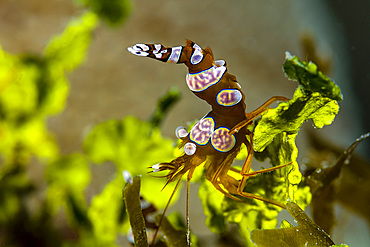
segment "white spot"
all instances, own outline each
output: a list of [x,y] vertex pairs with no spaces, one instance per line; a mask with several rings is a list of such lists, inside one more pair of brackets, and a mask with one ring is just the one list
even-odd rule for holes
[[214,62],[216,66],[221,67],[219,66],[224,66],[226,64],[224,60],[215,60]]
[[146,209],[150,207],[151,205],[151,203],[147,201],[142,199],[141,201],[140,199],[141,209]]
[[185,153],[188,155],[193,155],[196,151],[196,145],[193,143],[189,142],[185,144],[184,149]]
[[285,54],[285,58],[286,60],[294,58],[293,57],[293,55],[288,51],[286,51]]
[[177,63],[181,55],[182,47],[183,46],[179,46],[177,47],[172,47],[172,51],[167,61],[169,63]]
[[154,44],[155,50],[153,51],[153,55],[154,54],[156,58],[162,58],[162,53],[160,53],[160,48],[161,50],[162,46],[161,44]]
[[203,57],[202,50],[197,44],[194,44],[193,48],[195,48],[195,49],[190,59],[190,62],[194,65],[195,65],[202,61]]
[[194,43],[193,48],[197,49],[201,49],[201,48],[198,44]]
[[157,53],[160,51],[160,50],[162,46],[161,44],[154,44],[155,50],[152,52]]
[[321,163],[321,167],[326,168],[330,167],[328,166],[330,165],[328,161],[322,161]]
[[132,228],[130,228],[127,234],[128,243],[129,242],[133,244],[135,243],[133,235]]
[[122,173],[123,177],[125,182],[128,183],[132,184],[133,183],[133,179],[131,173],[126,170],[125,169]]
[[159,163],[154,165],[150,168],[154,169],[153,173],[154,172],[158,172],[160,169],[160,164]]
[[307,167],[305,164],[301,164],[300,167],[301,169],[299,170],[306,171]]
[[132,47],[128,47],[127,50],[133,54],[139,56],[147,56],[150,54],[147,52],[143,51],[138,48],[134,46]]
[[162,54],[160,53],[154,53],[155,57],[158,58],[162,58]]
[[180,127],[177,127],[175,131],[176,137],[180,139],[186,137],[188,134],[187,130],[182,126],[178,126]]
[[136,48],[137,49],[141,49],[143,51],[148,51],[150,49],[148,45],[144,44],[137,44],[133,46],[134,50]]

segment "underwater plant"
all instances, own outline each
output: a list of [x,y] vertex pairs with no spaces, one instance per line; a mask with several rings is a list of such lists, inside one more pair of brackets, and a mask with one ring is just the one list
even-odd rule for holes
[[[186,173],[188,188],[195,168],[204,164],[204,173],[199,193],[207,218],[206,225],[216,233],[226,232],[226,222],[238,224],[240,234],[247,245],[251,242],[247,229],[266,228],[274,229],[277,223],[276,217],[281,208],[285,208],[285,201],[295,201],[303,208],[311,202],[310,188],[304,183],[296,160],[298,151],[294,141],[302,124],[311,119],[316,129],[332,123],[339,110],[338,101],[342,100],[342,95],[338,86],[329,78],[322,74],[314,63],[303,62],[296,57],[287,52],[283,70],[288,78],[297,81],[299,85],[291,100],[281,97],[273,97],[254,112],[245,113],[244,95],[241,91],[234,76],[228,74],[223,60],[214,60],[212,51],[208,47],[204,50],[188,39],[186,45],[168,48],[160,44],[137,44],[127,49],[132,53],[139,56],[150,57],[164,62],[175,63],[184,63],[190,69],[186,79],[189,88],[199,97],[211,105],[213,110],[188,130],[180,126],[176,131],[177,137],[182,141],[180,145],[184,150],[182,155],[170,162],[153,165],[154,172],[170,170],[164,177],[168,180],[166,184],[178,179],[174,192],[183,175]],[[257,152],[256,157],[261,160],[269,158],[273,167],[254,172],[249,172],[253,150]],[[242,143],[247,147],[246,161],[241,169],[231,166],[239,151]],[[279,104],[275,109],[266,107],[276,100],[287,101]],[[187,245],[190,245],[190,225],[187,217]],[[225,128],[224,136],[215,133],[216,128]],[[290,202],[289,210],[293,212],[293,207],[301,210],[297,204]],[[255,125],[252,121],[260,114],[261,118]],[[255,177],[258,173],[272,172]],[[333,243],[327,235],[328,241],[324,244]],[[217,145],[230,148],[219,149]],[[248,187],[244,186],[249,176]],[[263,202],[249,200],[257,199]],[[224,98],[221,94],[227,94]],[[156,232],[153,241],[154,246]],[[187,211],[189,206],[187,201]]]
[[[212,73],[206,66],[190,72],[188,81],[197,91],[201,85],[198,79],[205,75],[197,72],[206,71],[218,78],[218,72],[225,70],[217,82],[195,93],[211,103],[215,110],[208,116],[176,131],[180,138],[174,146],[174,140],[163,136],[160,127],[167,113],[180,98],[180,91],[173,87],[160,97],[152,115],[143,121],[134,116],[124,116],[120,119],[110,119],[93,126],[85,137],[82,145],[83,151],[64,154],[49,126],[49,119],[65,109],[70,88],[70,74],[85,62],[96,29],[102,22],[115,26],[121,24],[130,12],[130,2],[125,0],[106,1],[96,0],[79,0],[87,10],[69,22],[63,32],[52,37],[41,54],[12,54],[0,48],[0,244],[6,246],[123,246],[130,241],[137,246],[147,246],[153,242],[155,232],[159,231],[155,246],[187,246],[190,238],[193,247],[202,244],[194,230],[189,234],[193,220],[187,223],[179,213],[161,214],[170,200],[169,208],[178,199],[183,183],[180,177],[187,179],[189,170],[193,171],[191,182],[200,183],[198,194],[202,204],[208,228],[229,245],[242,246],[278,246],[277,239],[281,239],[283,244],[334,245],[329,235],[333,225],[332,210],[337,180],[346,168],[357,145],[370,136],[366,134],[354,142],[332,165],[301,174],[297,158],[298,150],[294,141],[303,122],[312,121],[317,129],[332,123],[339,109],[338,103],[342,98],[339,87],[321,72],[314,63],[301,61],[288,53],[283,67],[287,77],[298,82],[298,86],[292,98],[275,97],[256,111],[245,115],[244,96],[232,75],[226,72],[226,63],[214,61]],[[103,170],[108,163],[115,171],[95,194],[87,188],[97,182],[91,167],[101,165]],[[204,50],[190,42],[186,49],[190,53],[187,62],[192,66],[202,65]],[[178,166],[173,161],[186,156],[207,160],[208,164]],[[262,168],[263,173],[249,169],[252,153],[257,161],[270,160],[271,168]],[[285,209],[299,222],[297,227],[284,220],[278,229],[278,212]],[[163,46],[149,45],[153,57],[170,55]],[[226,121],[228,114],[211,115],[221,110],[238,108],[238,114],[231,116],[232,121]],[[313,222],[302,210],[311,205]],[[271,109],[266,106],[274,100],[283,101]],[[228,85],[209,93],[213,86],[220,86],[222,81]],[[192,156],[194,145],[187,145],[187,150],[177,149],[190,142],[197,146]],[[146,46],[136,46],[134,52],[145,52]],[[233,160],[247,160],[244,169]],[[219,157],[226,157],[226,162],[218,167]],[[132,174],[132,178],[122,176],[123,171]],[[37,182],[31,175],[38,172]],[[178,190],[172,181],[178,179]],[[166,174],[165,168],[170,168],[170,175]],[[222,140],[231,140],[229,145]],[[208,154],[215,154],[211,160]],[[213,58],[212,52],[206,53]]]

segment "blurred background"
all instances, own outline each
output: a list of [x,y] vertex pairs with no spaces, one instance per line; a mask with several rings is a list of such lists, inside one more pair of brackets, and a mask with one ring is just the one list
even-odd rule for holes
[[[143,120],[149,119],[159,97],[174,85],[182,92],[182,99],[170,110],[161,128],[164,136],[173,138],[176,127],[205,116],[210,107],[190,92],[185,83],[186,67],[179,65],[165,64],[149,59],[132,56],[125,48],[137,43],[161,43],[166,46],[185,45],[185,39],[191,39],[202,47],[210,46],[216,58],[227,61],[229,74],[235,74],[246,96],[247,111],[252,111],[272,96],[279,95],[291,98],[297,84],[285,78],[282,68],[286,51],[322,65],[326,73],[341,87],[344,99],[340,104],[340,112],[332,125],[319,130],[314,130],[311,123],[306,123],[298,136],[299,162],[303,164],[309,155],[321,151],[312,146],[312,139],[324,140],[328,145],[328,150],[343,150],[361,135],[369,131],[370,101],[368,94],[370,90],[369,55],[370,34],[369,23],[370,2],[358,0],[351,1],[317,0],[246,1],[176,0],[167,1],[163,0],[151,1],[138,0],[132,2],[132,11],[122,24],[112,26],[102,21],[93,32],[92,38],[85,60],[80,67],[67,75],[70,85],[66,106],[60,113],[48,119],[48,127],[56,139],[62,155],[81,151],[85,134],[95,125],[110,119],[121,119],[127,115],[134,115]],[[45,1],[37,0],[0,0],[0,44],[3,50],[14,55],[27,54],[41,54],[52,37],[61,33],[71,19],[79,16],[86,10],[78,1],[54,0]],[[335,208],[337,216],[342,219],[341,225],[332,232],[333,242],[348,244],[352,246],[370,246],[368,218],[352,212],[342,204]],[[116,172],[113,164],[92,167],[92,179],[87,194],[92,195],[100,191]],[[201,210],[193,210],[190,214],[193,229],[203,239],[210,234],[204,224],[204,217]],[[369,141],[364,141],[356,151],[357,155],[370,158]],[[191,203],[194,208],[201,206],[196,194],[196,186],[193,186]],[[42,169],[34,165],[33,177],[42,177]],[[184,195],[176,205],[180,211],[184,211]],[[369,196],[364,196],[365,204]]]

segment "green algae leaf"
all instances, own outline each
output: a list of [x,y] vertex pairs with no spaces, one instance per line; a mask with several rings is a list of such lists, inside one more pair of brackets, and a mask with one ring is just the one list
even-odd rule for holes
[[[275,109],[270,109],[263,114],[254,131],[253,142],[254,151],[262,153],[255,153],[255,157],[262,160],[268,158],[270,159],[272,165],[275,166],[293,162],[291,166],[287,167],[292,169],[285,170],[287,179],[286,186],[286,195],[285,200],[288,198],[295,201],[303,208],[311,201],[311,195],[306,187],[300,188],[299,185],[302,178],[297,161],[298,150],[295,143],[295,139],[298,132],[303,123],[311,119],[317,128],[321,128],[332,123],[339,110],[339,106],[337,101],[324,97],[318,92],[314,92],[310,94],[305,94],[302,87],[298,87],[290,101],[281,103]],[[280,179],[284,179],[283,175]],[[283,186],[282,182],[279,186]]]
[[[335,84],[320,73],[320,80],[313,76],[315,66],[311,63],[308,67],[294,70],[295,74],[288,69],[296,68],[288,62],[284,65],[291,79],[296,78],[301,84],[290,101],[281,103],[276,108],[267,110],[262,115],[254,130],[253,143],[256,158],[262,160],[269,158],[272,166],[290,164],[290,165],[272,172],[249,178],[244,191],[283,203],[290,199],[303,208],[309,204],[312,198],[309,187],[301,184],[302,176],[297,161],[298,150],[295,143],[296,136],[302,124],[308,120],[312,120],[313,124],[318,128],[331,124],[339,110],[337,99],[341,99],[340,90]],[[244,203],[226,198],[222,202],[219,198],[213,205],[222,205],[222,214],[209,211],[209,199],[203,195],[202,203],[206,206],[211,219],[221,215],[230,223],[234,223],[238,225],[239,232],[246,246],[253,246],[248,232],[252,229],[274,229],[277,224],[276,216],[281,209],[258,200],[240,198]],[[298,59],[294,58],[296,64]],[[214,227],[216,225],[208,224]]]
[[89,224],[87,228],[85,225],[79,225],[78,228],[79,237],[77,241],[70,242],[66,242],[62,245],[65,247],[79,247],[100,246],[115,247],[119,246],[116,244],[117,238],[120,234],[124,235],[128,229],[128,225],[126,219],[125,205],[123,202],[122,190],[124,183],[122,176],[118,176],[106,184],[101,193],[96,195],[92,198],[90,207],[84,210]]
[[[7,75],[3,75],[3,79],[12,78],[12,81],[3,81],[4,88],[0,96],[0,102],[2,114],[2,118],[12,121],[19,121],[22,117],[25,119],[36,110],[38,106],[38,95],[39,93],[36,86],[37,79],[39,78],[40,72],[36,66],[28,66],[22,62],[19,58],[13,57],[12,61],[14,66],[12,70],[8,71]],[[22,75],[21,79],[18,78]]]
[[148,242],[146,228],[145,221],[141,207],[140,198],[140,177],[135,177],[132,182],[132,184],[128,183],[124,189],[124,199],[131,226],[135,244],[135,246],[148,246]]
[[23,169],[16,165],[11,166],[1,166],[0,173],[0,228],[5,230],[7,225],[8,226],[17,218],[24,207],[24,196],[27,196],[35,191],[35,186],[30,181],[28,177],[25,173]]
[[[86,138],[83,145],[85,152],[92,161],[98,164],[105,162],[113,162],[116,167],[118,175],[126,170],[134,176],[145,174],[150,171],[148,168],[157,163],[173,160],[176,148],[172,146],[174,142],[170,139],[163,138],[158,128],[153,128],[151,124],[147,122],[141,121],[131,115],[121,120],[110,120],[97,125],[91,131]],[[159,208],[163,208],[171,193],[174,186],[172,182],[161,192],[166,180],[154,177],[150,175],[145,175],[145,179],[142,180],[142,194],[146,199],[154,204]]]
[[133,176],[142,174],[148,172],[147,168],[153,164],[166,160],[172,159],[174,150],[173,141],[168,138],[163,138],[158,128],[153,128],[148,122],[142,121],[132,116],[128,116],[121,120],[111,120],[98,124],[90,131],[83,144],[84,150],[92,161],[99,164],[108,161],[113,161],[119,171],[128,170]]
[[92,31],[95,29],[97,21],[93,13],[86,13],[81,17],[70,22],[62,34],[53,38],[45,48],[43,56],[33,55],[27,54],[19,56],[13,56],[0,49],[0,93],[1,91],[0,103],[1,115],[8,120],[20,122],[26,122],[29,118],[39,117],[43,118],[47,115],[57,113],[63,110],[68,92],[68,82],[66,78],[65,71],[69,71],[77,67],[84,60],[91,36]]
[[[141,206],[140,195],[140,177],[136,176],[131,183],[127,184],[124,190],[124,198],[127,210],[129,217],[134,239],[135,246],[148,246],[148,242],[147,233],[145,226],[145,222]],[[175,212],[168,216],[163,218],[162,223],[160,227],[160,236],[162,236],[161,240],[165,242],[167,246],[172,247],[183,246],[187,246],[186,235],[186,226],[183,221],[183,217],[179,213]],[[191,234],[191,246],[198,247],[198,240],[195,235]],[[162,215],[155,215],[155,221],[158,226]]]
[[255,230],[251,231],[251,239],[257,246],[262,247],[274,246],[278,247],[299,246],[331,246],[335,244],[330,238],[330,236],[323,231],[320,227],[311,220],[299,206],[292,202],[288,202],[286,205],[289,212],[294,218],[298,223],[298,227],[289,227],[289,224],[285,223],[283,228],[279,229]]
[[262,153],[255,153],[255,158],[262,160],[269,158],[272,165],[275,166],[291,163],[291,165],[275,171],[271,174],[274,174],[275,184],[268,184],[268,181],[262,182],[259,186],[268,192],[272,190],[274,192],[269,195],[271,198],[281,202],[286,202],[288,199],[293,200],[303,208],[311,202],[311,194],[308,186],[301,187],[302,174],[300,173],[298,164],[297,162],[298,150],[295,143],[296,134],[288,134],[283,132],[278,134]]
[[204,212],[206,216],[206,225],[212,232],[217,233],[221,233],[225,232],[227,228],[224,214],[223,213],[222,203],[224,199],[224,195],[217,190],[209,181],[204,179],[204,180],[199,189],[198,194],[201,200]]
[[[211,215],[206,218],[211,218],[218,219],[217,224],[213,224],[212,226],[222,226],[221,230],[225,230],[222,224],[225,220],[229,223],[236,224],[238,227],[239,234],[246,246],[253,246],[250,237],[250,230],[262,228],[275,228],[277,224],[277,215],[282,209],[271,204],[256,200],[239,197],[242,202],[240,202],[220,195],[212,201],[212,206],[217,208],[221,207],[221,212],[217,212],[212,216],[213,211],[210,211]],[[255,194],[262,196],[265,198],[284,203],[286,201],[288,192],[286,174],[293,171],[294,169],[291,164],[290,166],[271,172],[255,176],[248,179],[244,192]],[[287,138],[283,138],[276,140],[276,144],[274,147],[274,152],[281,153],[282,146],[281,139],[286,139]],[[288,154],[284,159],[280,161],[283,164],[288,164],[291,158]],[[205,203],[205,199],[202,199],[203,206]],[[297,179],[296,184],[301,180]],[[207,193],[204,193],[206,198]],[[289,143],[284,145],[290,145]]]
[[286,220],[282,220],[281,223],[280,228],[284,229],[285,228],[289,228],[294,226]]
[[91,205],[88,210],[88,216],[92,224],[92,228],[93,234],[95,241],[95,246],[115,246],[115,242],[118,234],[124,232],[124,227],[122,215],[125,210],[125,206],[123,202],[122,194],[122,190],[124,183],[122,176],[118,176],[106,185],[101,193],[95,196],[92,200]]
[[296,89],[293,97],[290,101],[281,103],[276,108],[268,110],[264,113],[254,132],[253,142],[255,151],[260,152],[264,150],[273,140],[279,133],[285,132],[291,134],[299,133],[298,132],[302,124],[308,120],[312,120],[316,128],[321,128],[332,123],[336,115],[339,111],[339,105],[336,101],[326,97],[317,92],[307,95],[303,91],[302,86]]
[[87,207],[83,193],[87,185],[89,184],[91,177],[90,171],[84,156],[80,154],[73,154],[66,156],[62,156],[49,163],[45,171],[45,177],[48,184],[47,195],[47,199],[51,208],[51,212],[56,214],[62,205],[67,209],[68,216],[70,221],[76,220],[80,222],[71,222],[74,224],[78,224],[82,222],[88,222],[86,214],[84,215]]
[[157,101],[157,105],[149,121],[152,125],[154,127],[159,127],[163,121],[169,110],[180,100],[181,96],[179,89],[172,87],[158,100]]
[[0,120],[15,124],[19,127],[28,121],[33,121],[38,118],[38,119],[46,117],[47,115],[59,112],[63,108],[68,89],[64,73],[60,73],[60,69],[54,67],[43,58],[31,55],[14,56],[5,52],[0,49],[0,113],[1,117]]
[[[284,66],[284,70],[290,79],[294,79],[299,81],[300,85],[295,92],[293,97],[290,101],[281,103],[274,109],[270,109],[263,113],[261,118],[254,130],[253,143],[253,147],[256,152],[255,157],[259,160],[263,160],[269,158],[272,166],[276,166],[291,163],[291,165],[267,174],[263,174],[249,179],[245,191],[278,201],[285,203],[288,199],[294,201],[303,208],[310,203],[312,197],[309,187],[301,184],[302,176],[297,161],[298,150],[295,143],[296,136],[302,124],[308,120],[312,120],[313,124],[318,128],[331,124],[339,110],[339,107],[336,99],[341,99],[340,90],[331,80],[327,78],[317,71],[316,67],[313,63],[307,64],[300,62],[297,57],[288,56]],[[233,217],[245,223],[239,225],[239,229],[246,244],[251,244],[248,232],[244,225],[247,224],[249,229],[272,229],[276,227],[276,219],[274,217],[280,209],[274,211],[270,209],[271,205],[266,205],[255,200],[245,207],[246,212],[253,210],[254,214],[243,215],[239,205],[236,210],[229,210],[232,214],[238,215],[238,217]],[[252,208],[252,204],[260,204],[258,208]],[[271,215],[271,221],[267,220],[269,215]]]
[[[166,244],[166,246],[171,247],[185,247],[189,245],[187,245],[186,234],[186,226],[185,228],[181,227],[176,227],[172,222],[171,223],[167,217],[164,217],[162,221],[162,226],[161,224],[160,230],[164,236],[162,239]],[[180,215],[176,214],[171,215],[172,221],[177,221],[181,219],[179,218],[174,218],[179,216]],[[156,224],[160,224],[159,223],[161,216],[162,215],[157,215],[155,218]],[[198,246],[197,241],[196,239],[193,244],[193,242],[191,239],[191,246]]]
[[28,154],[25,156],[30,157],[29,155],[34,154],[40,158],[45,159],[53,158],[57,156],[59,151],[56,143],[53,137],[46,129],[46,127],[43,122],[38,119],[34,119],[25,123],[20,126],[8,121],[0,122],[1,141],[0,144],[0,152],[4,158],[6,163],[11,162],[12,157],[17,157],[17,151],[20,147],[23,151],[22,154]]
[[111,25],[117,25],[123,22],[129,15],[132,9],[132,4],[131,0],[112,0],[108,1],[104,0],[78,0],[81,2],[88,8],[95,13],[103,20],[108,24]]
[[2,93],[5,88],[10,84],[17,79],[18,76],[20,75],[18,67],[19,65],[19,61],[17,57],[7,53],[2,49],[1,44],[0,47],[0,93]]
[[64,109],[69,87],[65,71],[73,69],[81,63],[86,54],[92,30],[95,28],[96,22],[94,19],[94,14],[87,13],[77,20],[72,21],[61,35],[55,38],[47,45],[44,56],[28,55],[14,56],[5,52],[0,47],[0,130],[2,141],[0,145],[0,152],[4,154],[5,161],[12,156],[16,146],[20,146],[28,151],[29,155],[35,154],[40,157],[55,158],[58,153],[58,148],[53,138],[47,130],[45,123],[45,119],[51,115],[58,113]]
[[64,31],[61,35],[53,38],[47,46],[45,50],[45,57],[53,62],[63,70],[67,70],[68,71],[73,69],[80,65],[83,62],[86,55],[86,52],[90,42],[92,33],[95,29],[98,22],[98,18],[93,12],[87,12],[79,18],[70,22]]
[[[268,199],[284,203],[290,198],[304,207],[310,203],[311,195],[308,186],[303,186],[300,184],[301,178],[297,163],[293,161],[293,164],[275,171],[258,175],[254,177],[249,178],[244,191],[262,196]],[[227,222],[237,224],[239,233],[243,240],[246,246],[254,246],[250,238],[250,231],[254,229],[274,229],[277,224],[277,215],[282,209],[271,204],[258,200],[239,198],[244,202],[240,202],[226,198],[222,203],[223,214]],[[270,160],[273,165],[282,163],[287,164],[295,156],[297,152],[285,152],[294,142],[294,137],[288,142],[281,141],[287,139],[285,133],[279,137],[265,150],[264,155],[277,158],[276,160]]]
[[320,71],[318,70],[317,65],[312,62],[308,62],[302,61],[296,56],[292,56],[289,52],[286,52],[286,60],[283,66],[283,69],[287,77],[292,80],[296,80],[304,90],[305,93],[308,94],[318,92],[325,97],[338,101],[343,100],[343,96],[339,87],[335,83],[335,82],[326,76]]
[[[253,147],[256,152],[255,157],[260,160],[269,158],[272,166],[290,164],[290,165],[272,172],[249,178],[244,191],[250,193],[262,196],[268,199],[284,203],[288,200],[294,201],[303,208],[310,203],[312,197],[310,192],[310,188],[301,184],[302,177],[297,161],[298,150],[295,143],[296,136],[302,124],[311,118],[316,128],[321,128],[325,125],[331,124],[339,110],[338,103],[333,98],[339,98],[338,94],[329,95],[327,88],[331,87],[333,92],[340,90],[331,80],[327,81],[321,73],[321,80],[317,79],[301,84],[290,101],[280,104],[274,109],[270,109],[264,113],[254,130]],[[282,209],[258,200],[240,198],[244,203],[226,198],[219,197],[211,198],[209,188],[206,184],[201,186],[200,195],[207,217],[207,225],[216,232],[224,230],[224,221],[237,224],[240,235],[247,246],[253,246],[249,233],[250,229],[274,229],[277,224],[277,215]],[[294,77],[301,81],[301,77],[311,79],[305,73],[311,73],[314,65],[310,63],[310,67],[296,72]],[[317,83],[321,85],[319,91]],[[325,88],[323,81],[326,81]]]
[[[297,202],[300,206],[304,208],[305,204],[309,202],[311,194],[306,192],[308,188],[298,188],[300,182],[302,177],[298,165],[297,161],[298,150],[295,143],[295,139],[298,132],[304,122],[311,120],[316,128],[321,128],[332,123],[339,110],[339,106],[337,101],[328,97],[336,98],[340,94],[340,90],[334,82],[325,80],[328,84],[323,88],[323,82],[317,78],[312,79],[307,73],[316,73],[316,66],[312,63],[303,68],[301,67],[293,72],[289,70],[301,65],[301,63],[297,57],[288,56],[284,68],[289,78],[297,79],[301,85],[296,90],[291,101],[280,103],[275,109],[270,109],[263,114],[254,131],[253,142],[253,147],[256,152],[263,152],[261,153],[255,153],[255,157],[261,159],[269,158],[273,166],[285,164],[292,162],[291,169],[287,172],[286,197]],[[335,97],[329,94],[327,89],[332,87],[332,91],[339,92]],[[319,72],[320,78],[326,77]],[[298,190],[302,192],[297,194]],[[303,199],[307,196],[307,200]]]
[[[245,246],[253,246],[250,237],[250,229],[269,228],[275,228],[277,224],[277,216],[281,209],[275,206],[256,200],[250,200],[246,203],[236,201],[225,197],[223,204],[223,208],[225,217],[228,223],[236,224],[238,227],[239,234],[244,242]],[[260,180],[254,181],[258,184],[262,181]],[[250,187],[248,191],[252,191]],[[255,186],[252,187],[256,188]]]
[[80,195],[90,181],[90,171],[85,158],[83,155],[77,153],[66,156],[62,156],[48,164],[45,172],[46,180],[52,185],[56,185],[61,188],[65,190],[70,190],[77,191]]
[[326,232],[331,233],[336,221],[334,210],[334,204],[337,198],[337,193],[340,183],[338,183],[338,178],[343,174],[345,166],[350,164],[351,157],[357,146],[364,140],[370,137],[370,132],[362,135],[345,150],[339,157],[335,163],[324,167],[318,168],[311,173],[306,178],[306,182],[309,186],[313,195],[311,205],[312,215],[315,222],[321,226]]
[[[168,247],[184,247],[188,246],[187,241],[187,228],[182,215],[177,212],[175,212],[163,218],[162,223],[160,227],[161,239]],[[196,247],[200,246],[198,239],[191,231],[190,234],[190,241],[192,247]],[[155,215],[155,221],[158,226],[162,215]]]
[[35,69],[37,73],[32,80],[32,82],[36,91],[36,101],[35,108],[32,114],[39,115],[40,117],[54,114],[58,113],[64,109],[65,104],[66,100],[69,90],[69,84],[64,70],[61,70],[61,68],[58,64],[51,61],[44,57],[40,57],[27,55],[21,58],[24,71],[29,68]]

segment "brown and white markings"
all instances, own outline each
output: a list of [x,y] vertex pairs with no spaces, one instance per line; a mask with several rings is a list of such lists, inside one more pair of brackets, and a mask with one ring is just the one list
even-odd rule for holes
[[[189,133],[182,127],[176,128],[176,136],[182,140],[180,147],[184,147],[184,154],[170,162],[153,165],[153,172],[168,170],[167,179],[167,184],[175,180],[180,181],[183,175],[187,174],[187,205],[186,214],[188,230],[187,239],[190,246],[189,219],[188,215],[189,199],[189,189],[190,181],[197,166],[204,164],[206,171],[205,176],[214,186],[218,190],[230,198],[240,201],[239,196],[261,200],[285,208],[282,203],[243,191],[248,177],[281,168],[291,163],[262,170],[250,172],[253,153],[252,144],[252,134],[245,126],[252,124],[253,120],[266,110],[274,101],[288,101],[286,97],[276,96],[271,98],[258,108],[250,113],[246,113],[245,97],[235,77],[227,72],[226,62],[222,60],[215,60],[210,47],[203,49],[198,45],[190,40],[186,40],[186,46],[166,47],[160,44],[137,44],[127,49],[133,54],[151,58],[169,63],[183,63],[187,66],[189,71],[185,78],[189,88],[194,94],[211,105],[212,110],[195,124]],[[248,155],[240,172],[242,176],[241,182],[227,174],[230,171],[236,172],[231,166],[243,143],[247,146]]]

